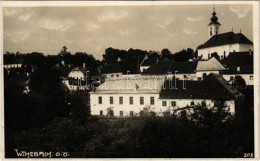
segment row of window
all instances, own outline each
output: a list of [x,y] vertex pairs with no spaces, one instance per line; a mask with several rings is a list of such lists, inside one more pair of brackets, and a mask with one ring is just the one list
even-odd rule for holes
[[[171,101],[170,104],[172,107],[176,107],[177,104],[176,101]],[[129,104],[133,105],[134,102],[133,97],[129,97]],[[140,105],[144,105],[144,97],[140,97]],[[150,97],[150,104],[153,105],[154,105],[155,101],[154,103],[154,97]],[[119,97],[119,104],[123,104],[123,97]],[[110,104],[113,104],[114,102],[114,101],[113,97],[110,97]],[[162,101],[162,106],[167,106],[167,101]],[[102,98],[103,97],[99,96],[99,104],[102,104]],[[195,104],[194,100],[193,102],[192,100],[190,103],[190,106],[194,106]],[[206,106],[206,102],[204,101],[202,101],[201,104],[202,106]],[[217,103],[219,102],[214,102],[214,106],[215,106],[219,105]]]
[[[124,112],[123,111],[119,111],[119,116],[124,116]],[[134,112],[132,111],[130,111],[130,117],[133,117],[134,116]],[[110,112],[110,116],[114,116],[114,112],[112,109]],[[100,116],[101,116],[105,115],[103,114],[103,110],[100,110]]]
[[[133,97],[129,97],[129,104],[132,105],[134,104],[134,100]],[[154,105],[155,104],[154,99],[154,97],[150,97],[150,105]],[[140,105],[144,105],[144,97],[140,97]],[[110,104],[114,104],[114,98],[111,96],[109,99]],[[119,97],[119,104],[123,104],[124,100],[123,102],[123,97]],[[171,106],[175,107],[176,105],[176,101],[171,101]],[[99,96],[99,104],[102,104],[103,102],[102,98],[103,97]],[[162,106],[167,106],[167,101],[162,101]],[[191,105],[194,105],[194,102],[191,102]]]
[[[112,74],[109,76],[112,78],[115,76]],[[119,77],[119,74],[116,74],[116,77]],[[107,78],[107,75],[103,76],[106,78]]]
[[[129,97],[129,104],[132,105],[134,104],[134,100],[133,97]],[[140,105],[144,105],[144,97],[140,97]],[[150,104],[153,105],[154,105],[154,97],[150,97]],[[110,104],[114,104],[114,99],[115,98],[111,97],[109,99]],[[102,98],[100,95],[98,99],[99,104],[102,104],[103,103]],[[119,97],[119,104],[123,104],[124,100],[123,101],[123,97]]]

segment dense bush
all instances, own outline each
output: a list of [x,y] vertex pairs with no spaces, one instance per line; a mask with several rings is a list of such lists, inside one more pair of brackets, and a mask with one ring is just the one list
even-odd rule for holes
[[[16,133],[12,137],[8,143],[21,150],[34,151],[46,150],[47,151],[66,151],[70,153],[70,157],[82,157],[91,158],[96,157],[100,158],[107,157],[139,157],[145,158],[158,157],[162,158],[195,157],[243,157],[243,153],[248,152],[253,152],[254,139],[253,138],[253,122],[247,123],[247,126],[240,126],[245,120],[236,118],[228,114],[221,108],[214,111],[201,107],[197,107],[194,114],[189,117],[176,117],[176,115],[166,116],[157,116],[153,114],[149,115],[144,114],[139,117],[134,119],[128,118],[115,119],[101,118],[94,118],[86,120],[84,124],[75,121],[71,118],[59,118],[52,122],[45,128],[27,130]],[[15,157],[14,151],[9,149],[9,157]]]

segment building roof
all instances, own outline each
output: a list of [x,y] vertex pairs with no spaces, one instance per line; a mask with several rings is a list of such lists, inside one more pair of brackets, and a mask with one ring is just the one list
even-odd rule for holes
[[109,64],[102,67],[100,72],[101,74],[116,73],[122,73],[121,64],[117,62],[113,63],[115,64]]
[[253,45],[253,42],[251,41],[241,33],[237,33],[236,35],[233,31],[231,32],[229,32],[216,35],[213,36],[207,41],[202,45],[201,45],[197,48],[200,49],[212,47],[224,45],[240,43],[238,44],[246,44]]
[[143,61],[140,65],[141,66],[151,66],[157,63],[157,59],[155,58],[149,58],[151,59],[147,59]]
[[170,68],[172,64],[172,62],[170,61],[159,61],[159,62],[153,65],[141,73],[143,75],[163,75],[168,74],[169,70],[170,72]]
[[[253,66],[242,66],[238,67],[227,67],[229,68],[225,71],[223,71],[223,74],[251,74],[255,73],[253,71]],[[239,67],[239,71],[238,69]]]
[[198,62],[196,61],[194,62],[178,62],[172,63],[171,67],[170,68],[171,73],[181,74],[191,73],[195,73],[196,71],[197,64]]
[[128,93],[136,94],[140,93],[149,94],[159,94],[163,84],[164,80],[164,78],[162,77],[154,77],[140,76],[142,77],[128,78],[120,78],[107,80],[97,88],[95,92],[91,92],[93,93],[112,94],[126,94],[124,93],[130,94]]
[[211,59],[204,61],[198,61],[198,65],[197,66],[196,71],[217,71],[226,70],[224,66],[214,57],[211,58]]
[[250,53],[249,51],[247,52],[233,52],[229,53],[229,54],[226,59],[225,58],[223,63],[224,64],[228,67],[232,67],[245,66],[253,66],[253,52]]
[[[233,87],[227,82],[224,79],[224,78],[216,74],[211,73],[202,81],[176,81],[176,85],[178,89],[171,89],[169,85],[169,80],[167,81],[165,86],[166,88],[161,91],[160,95],[160,99],[210,99],[217,100],[232,99],[240,97],[242,95],[238,90]],[[186,89],[183,88],[183,85],[185,85]]]
[[59,70],[61,74],[65,77],[67,77],[70,72],[71,71],[69,67],[65,66],[60,62],[56,64],[51,68],[54,69]]

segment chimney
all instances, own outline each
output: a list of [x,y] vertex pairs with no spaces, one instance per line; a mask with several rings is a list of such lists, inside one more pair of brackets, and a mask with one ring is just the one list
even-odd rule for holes
[[83,63],[82,67],[83,66],[85,69],[86,67],[86,63]]
[[240,67],[237,67],[237,71],[240,71]]
[[68,64],[68,67],[71,68],[71,64]]
[[158,57],[156,57],[156,60],[158,64],[159,59],[158,61]]

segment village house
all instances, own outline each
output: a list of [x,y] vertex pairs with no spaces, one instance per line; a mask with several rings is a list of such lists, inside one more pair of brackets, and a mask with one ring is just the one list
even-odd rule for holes
[[16,58],[13,62],[5,63],[4,66],[5,69],[22,68],[24,60],[22,59],[24,58]]
[[220,57],[220,59],[223,59],[228,56],[230,52],[238,52],[253,51],[253,42],[249,40],[246,36],[244,36],[241,32],[236,34],[233,31],[224,33],[220,33],[220,28],[221,24],[218,21],[218,17],[216,16],[215,7],[214,10],[212,14],[211,21],[208,26],[209,30],[208,29],[209,35],[209,40],[207,41],[203,44],[198,46],[197,51],[198,49],[198,56],[202,58],[203,59],[209,59],[211,58],[213,53],[217,53]]
[[[90,93],[91,111],[91,115],[107,115],[108,108],[112,108],[114,116],[133,116],[138,114],[143,108],[149,106],[152,108],[156,107],[160,107],[159,95],[163,85],[164,78],[160,77],[151,77],[146,77],[124,78],[118,78],[107,80],[102,84],[94,91]],[[156,111],[161,110],[158,108],[156,108]]]
[[182,79],[191,80],[196,80],[196,73],[197,61],[182,62],[164,61],[159,61],[159,62],[153,65],[149,68],[140,74],[144,76],[150,75],[153,76],[153,75],[164,76],[168,78],[169,79],[171,79],[175,77],[175,79],[179,79],[184,80]]
[[70,91],[81,90],[88,90],[89,88],[89,73],[85,67],[85,63],[83,63],[83,66],[80,66],[72,68],[68,74],[67,79],[62,80],[65,85],[66,83],[66,85]]
[[112,116],[138,116],[141,111],[147,108],[149,108],[160,115],[168,111],[174,114],[174,111],[182,109],[186,111],[187,107],[192,107],[196,105],[202,105],[211,108],[221,105],[227,109],[230,113],[234,114],[235,112],[236,101],[243,95],[228,83],[220,76],[216,74],[210,74],[202,81],[194,81],[178,80],[174,82],[176,80],[169,80],[164,77],[158,76],[142,76],[137,78],[127,79],[113,79],[108,80],[101,85],[94,91],[90,92],[91,110],[91,115],[107,115],[109,110],[112,111]]
[[233,82],[236,76],[241,76],[245,81],[247,86],[248,85],[254,85],[254,80],[253,61],[253,52],[236,52],[234,53],[230,53],[230,54],[227,58],[227,59],[222,61],[224,65],[228,68],[226,69],[228,70],[221,72],[225,80],[231,83]]
[[214,57],[213,57],[208,60],[204,60],[204,61],[202,60],[198,61],[196,69],[196,76],[197,80],[201,80],[205,78],[205,77],[211,73],[215,73],[218,74],[222,71],[224,71],[227,69]]
[[182,110],[188,113],[192,113],[195,106],[204,106],[209,108],[213,108],[219,106],[223,107],[227,111],[231,113],[231,114],[235,114],[236,103],[242,95],[238,90],[233,87],[228,83],[222,77],[217,74],[210,73],[203,81],[185,81],[183,84],[183,81],[178,81],[174,84],[176,84],[175,89],[171,89],[169,85],[169,79],[165,86],[166,88],[162,90],[160,94],[160,98],[159,98],[162,102],[162,106],[166,106],[171,113],[176,112],[177,115],[181,114]]
[[148,55],[146,55],[140,65],[140,72],[143,72],[150,67],[158,62],[158,58],[148,58]]
[[139,73],[140,68],[139,67],[140,64],[139,63],[137,64],[134,62],[128,62],[128,60],[124,60],[124,62],[121,57],[118,57],[117,61],[105,61],[105,65],[101,67],[100,72],[100,74],[104,81],[108,80],[106,79],[111,79],[125,77],[135,77],[140,75]]
[[122,77],[123,73],[123,71],[121,67],[121,62],[114,62],[113,64],[109,64],[102,67],[100,71],[101,76],[106,80],[107,79],[109,79],[117,77]]

